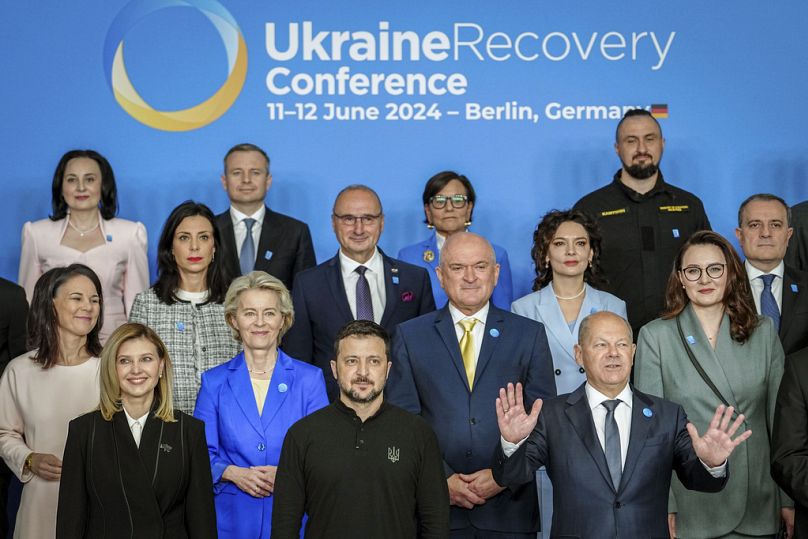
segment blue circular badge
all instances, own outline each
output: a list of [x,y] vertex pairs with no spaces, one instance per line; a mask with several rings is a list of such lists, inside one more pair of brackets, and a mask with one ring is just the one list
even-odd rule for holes
[[500,334],[499,330],[495,328],[491,328],[489,332],[490,335],[495,338],[499,336]]
[[288,388],[287,384],[283,383],[280,383],[278,387],[278,391],[281,393],[287,392]]
[[649,418],[652,417],[653,413],[653,412],[649,407],[648,409],[647,407],[643,409],[643,414],[644,416]]

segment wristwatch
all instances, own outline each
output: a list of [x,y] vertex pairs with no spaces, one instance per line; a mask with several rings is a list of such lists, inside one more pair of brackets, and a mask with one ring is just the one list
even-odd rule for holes
[[24,471],[30,471],[33,473],[32,469],[32,465],[34,453],[32,451],[26,458],[24,462],[23,472]]

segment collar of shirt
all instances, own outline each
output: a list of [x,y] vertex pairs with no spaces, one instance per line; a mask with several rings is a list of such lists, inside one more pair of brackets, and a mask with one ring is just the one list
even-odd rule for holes
[[375,273],[378,275],[383,275],[383,260],[378,248],[375,248],[374,253],[368,261],[364,263],[360,263],[346,256],[340,248],[339,254],[339,258],[342,275],[344,280],[353,274],[358,266],[363,265],[371,272]]
[[604,401],[617,399],[630,408],[632,408],[633,398],[633,393],[628,383],[626,385],[620,393],[613,399],[596,390],[589,382],[586,382],[585,387],[586,396],[590,407],[593,410],[600,406]]
[[456,333],[458,344],[464,335],[464,330],[459,322],[469,318],[474,318],[478,321],[474,326],[471,333],[474,343],[474,360],[476,365],[481,350],[485,327],[486,322],[490,307],[490,302],[488,302],[477,312],[467,316],[450,303],[448,305]]
[[[755,306],[758,314],[762,313],[761,304],[761,297],[764,287],[764,283],[759,277],[767,274],[755,267],[746,260],[744,264],[749,281]],[[768,274],[776,275],[776,278],[772,282],[771,290],[779,309],[782,313],[782,306],[784,266],[783,260]]]
[[436,245],[439,252],[442,251],[443,245],[445,244],[446,238],[436,231],[435,236],[436,234]]
[[248,217],[256,220],[254,227],[257,225],[259,228],[262,224],[266,213],[266,209],[265,205],[262,205],[253,215],[247,215],[241,212],[231,205],[230,210],[230,215],[234,228],[239,225],[244,226],[243,221]]
[[668,185],[664,180],[662,172],[658,171],[657,179],[653,188],[644,194],[641,194],[629,187],[621,181],[622,173],[622,168],[615,173],[614,182],[623,193],[630,199],[635,202],[641,202],[654,196],[661,193],[669,194],[670,192]]
[[386,289],[383,258],[380,251],[376,248],[371,258],[364,264],[359,263],[347,256],[340,249],[339,257],[342,279],[351,312],[356,318],[356,285],[359,279],[359,274],[354,271],[358,266],[364,265],[369,270],[364,273],[370,287],[373,312],[373,318],[376,323],[381,323],[386,304]]
[[[347,417],[352,421],[358,417],[355,410],[347,405],[338,397],[333,403],[333,405],[339,412]],[[379,398],[381,398],[382,402],[380,407],[376,413],[366,419],[365,422],[367,422],[375,419],[382,415],[390,406],[382,394]]]
[[136,419],[132,418],[128,413],[125,408],[122,407],[126,417],[130,430],[133,427],[134,423],[140,423],[141,427],[145,427],[145,423],[148,416],[150,412],[147,412],[142,416]]
[[[614,416],[620,435],[621,455],[622,467],[625,465],[631,430],[631,420],[633,400],[633,392],[627,383],[623,389],[615,398],[620,400],[621,404],[615,408]],[[587,399],[591,410],[593,421],[600,445],[605,449],[605,422],[607,411],[605,407],[600,405],[605,401],[611,399],[594,388],[587,381],[585,388]]]
[[747,274],[750,281],[754,281],[756,280],[761,281],[757,278],[767,274],[773,274],[782,279],[784,275],[784,261],[781,260],[779,264],[770,272],[764,272],[753,266],[747,259],[744,263]]
[[210,292],[209,290],[198,292],[191,292],[183,290],[184,289],[177,288],[174,294],[176,298],[182,301],[190,303],[193,305],[202,304],[206,303],[209,300]]

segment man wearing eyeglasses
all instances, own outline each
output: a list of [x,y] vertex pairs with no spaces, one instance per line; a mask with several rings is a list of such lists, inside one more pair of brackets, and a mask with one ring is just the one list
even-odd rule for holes
[[230,210],[216,216],[216,226],[220,233],[222,253],[231,278],[257,270],[264,271],[278,278],[291,290],[297,273],[315,265],[316,261],[309,228],[305,223],[269,209],[264,200],[272,182],[269,158],[264,150],[253,144],[244,143],[232,147],[225,156],[221,181],[230,201]]
[[780,197],[770,194],[755,194],[746,199],[739,208],[736,235],[746,259],[745,267],[758,313],[773,319],[786,355],[808,347],[808,274],[783,263],[789,240],[793,232],[788,205]]
[[604,289],[624,300],[627,305],[628,317],[635,336],[644,324],[658,317],[663,307],[665,288],[673,261],[682,244],[696,231],[711,229],[702,203],[695,195],[665,182],[659,167],[665,143],[659,123],[646,109],[634,109],[627,112],[616,128],[615,150],[622,164],[611,183],[581,198],[573,207],[588,213],[597,220],[602,235],[601,268],[608,282]]
[[338,395],[338,388],[330,368],[334,340],[340,329],[354,319],[364,319],[374,321],[391,333],[399,323],[435,310],[435,306],[428,274],[424,269],[387,256],[376,246],[384,227],[384,217],[379,196],[370,188],[363,185],[352,185],[343,189],[336,198],[332,213],[332,226],[341,248],[335,257],[297,275],[293,292],[295,322],[281,344],[284,351],[295,358],[313,363],[323,369],[329,398],[333,401]]

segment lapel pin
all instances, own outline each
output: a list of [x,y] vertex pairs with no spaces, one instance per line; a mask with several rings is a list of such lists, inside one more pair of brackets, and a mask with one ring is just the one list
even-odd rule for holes
[[593,314],[599,311],[600,310],[596,307],[592,307],[590,311],[590,314]]
[[653,416],[653,412],[650,408],[646,407],[644,408],[643,409],[643,415],[648,418],[652,417]]
[[798,286],[796,283],[792,283],[790,286],[793,293],[798,293]]
[[677,228],[673,228],[675,229],[672,229],[672,234],[674,238],[678,238],[680,237],[680,233],[678,229]]
[[435,254],[431,249],[427,249],[423,254],[423,260],[428,263],[432,262],[435,258]]
[[271,250],[267,250],[264,255],[264,259],[267,260],[271,260],[273,253]]
[[159,446],[160,449],[167,453],[170,453],[172,450],[173,449],[171,445],[163,443],[162,442]]
[[497,338],[500,334],[499,330],[495,328],[493,328],[489,330],[489,335],[492,337]]
[[110,234],[109,233],[106,237],[106,241],[109,242],[113,241],[112,240],[112,235]]
[[686,338],[687,342],[692,345],[694,345],[696,342],[695,338],[691,335],[688,335]]
[[184,332],[185,330],[185,324],[182,322],[176,322],[176,327],[180,332]]
[[392,283],[396,285],[400,284],[399,283],[399,278],[397,275],[393,275],[392,278]]
[[278,386],[278,390],[280,393],[284,393],[288,391],[288,387],[286,383],[280,383]]

